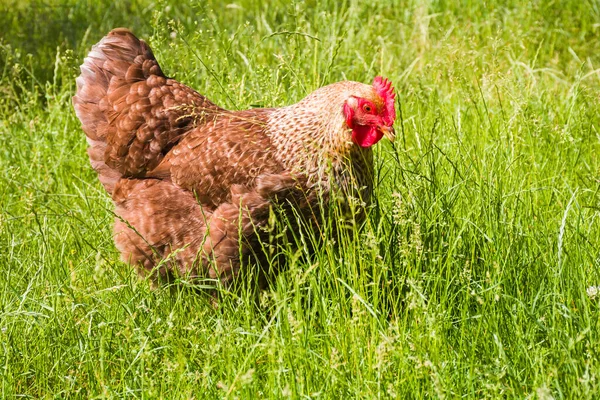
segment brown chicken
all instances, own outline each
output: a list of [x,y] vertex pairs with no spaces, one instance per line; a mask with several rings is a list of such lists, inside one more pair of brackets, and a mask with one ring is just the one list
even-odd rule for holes
[[[192,89],[164,75],[149,46],[125,28],[112,31],[93,47],[82,65],[73,102],[77,116],[87,137],[90,162],[115,205],[115,241],[124,261],[136,266],[142,272],[152,272],[165,279],[172,275],[220,279],[226,286],[243,268],[245,258],[261,252],[261,230],[266,227],[274,207],[292,204],[300,214],[309,215],[336,187],[348,196],[360,196],[362,207],[369,203],[373,184],[372,146],[385,136],[393,140],[394,102],[395,94],[390,82],[378,76],[371,85],[347,81],[335,83],[316,90],[297,104],[281,108],[230,111],[219,107]],[[289,218],[299,215],[288,208]]]

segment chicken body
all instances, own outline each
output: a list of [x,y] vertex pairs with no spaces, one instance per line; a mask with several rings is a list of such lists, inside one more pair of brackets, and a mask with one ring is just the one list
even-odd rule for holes
[[[162,277],[178,275],[219,279],[226,285],[239,273],[245,258],[260,251],[260,229],[266,225],[273,205],[293,204],[309,215],[335,186],[369,203],[373,181],[371,145],[393,131],[391,127],[394,120],[393,91],[389,82],[377,78],[373,86],[345,81],[320,88],[295,105],[281,108],[229,111],[219,107],[192,89],[164,75],[146,43],[136,38],[130,31],[121,28],[112,31],[94,46],[82,65],[73,102],[89,144],[88,152],[91,163],[115,205],[115,243],[125,261],[139,268],[141,272],[153,272]],[[170,262],[160,263],[167,256]]]

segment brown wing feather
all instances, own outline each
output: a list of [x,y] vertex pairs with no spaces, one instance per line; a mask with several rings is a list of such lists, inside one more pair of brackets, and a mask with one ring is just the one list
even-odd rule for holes
[[207,222],[211,216],[211,212],[205,212],[197,203],[192,193],[177,187],[169,182],[153,179],[121,179],[115,187],[114,195],[115,201],[115,243],[125,261],[141,268],[141,272],[151,272],[160,260],[174,252],[170,263],[164,264],[157,273],[164,278],[169,275],[169,269],[193,275],[198,274],[202,264],[198,258],[198,250],[202,245]]
[[88,138],[90,161],[107,190],[112,193],[114,186],[120,177],[143,177],[146,171],[157,166],[168,151],[189,131],[199,124],[213,118],[214,113],[223,110],[194,90],[164,75],[148,45],[134,36],[129,30],[121,28],[112,31],[93,47],[81,68],[81,75],[77,79],[77,93],[73,99],[76,113]]
[[249,189],[253,188],[258,177],[265,174],[277,174],[282,172],[283,168],[276,158],[276,153],[268,136],[264,132],[266,118],[271,110],[262,109],[222,113],[212,122],[198,127],[192,131],[166,155],[162,163],[153,171],[148,172],[148,176],[167,178],[181,187],[193,191],[202,204],[214,209],[224,202],[230,201],[231,195],[230,190],[233,185],[242,185]]
[[[152,271],[154,275],[166,278],[172,274],[195,277],[219,278],[226,286],[238,274],[243,260],[260,250],[259,241],[265,240],[262,229],[267,224],[269,213],[275,197],[292,199],[304,197],[298,180],[286,173],[278,175],[263,175],[257,181],[254,190],[241,185],[231,185],[229,197],[230,201],[222,203],[213,211],[207,210],[197,203],[192,193],[177,186],[171,182],[154,179],[121,179],[115,188],[116,207],[115,240],[124,260],[139,267],[143,273]],[[171,255],[170,262],[159,264],[160,260]],[[264,282],[263,270],[260,276],[262,286]],[[153,271],[156,265],[162,265],[158,271]]]

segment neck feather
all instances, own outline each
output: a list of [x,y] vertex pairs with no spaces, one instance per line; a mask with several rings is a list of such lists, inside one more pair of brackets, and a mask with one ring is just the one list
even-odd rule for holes
[[344,103],[352,95],[373,89],[369,86],[359,83],[346,81],[324,87],[312,93],[297,104],[273,110],[268,118],[266,131],[277,151],[277,157],[284,167],[293,172],[306,174],[314,184],[327,184],[331,176],[340,186],[370,186],[372,177],[372,152],[370,148],[363,148],[355,144],[352,139],[352,131],[348,128],[343,111]]

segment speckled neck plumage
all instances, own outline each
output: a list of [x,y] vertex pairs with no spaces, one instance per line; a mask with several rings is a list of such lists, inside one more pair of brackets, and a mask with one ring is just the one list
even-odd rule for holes
[[342,106],[350,96],[367,96],[373,91],[372,86],[350,81],[344,81],[320,88],[296,104],[286,107],[273,110],[268,119],[267,130],[273,144],[277,149],[277,157],[283,165],[291,170],[311,176],[315,183],[325,184],[329,182],[328,176],[332,176],[336,182],[345,187],[358,176],[360,180],[359,186],[367,185],[371,175],[372,153],[371,148],[361,148],[352,141],[351,132],[346,124]]

